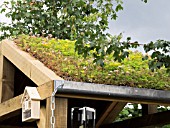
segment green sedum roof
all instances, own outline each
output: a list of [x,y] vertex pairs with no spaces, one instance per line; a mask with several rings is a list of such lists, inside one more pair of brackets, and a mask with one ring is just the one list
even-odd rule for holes
[[[48,39],[41,37],[37,37],[24,35],[20,35],[14,40],[19,47],[23,50],[29,53],[33,56],[39,60],[52,70],[59,76],[66,80],[75,81],[79,81],[97,83],[106,84],[126,86],[157,89],[170,90],[170,77],[164,68],[162,68],[154,72],[150,71],[147,65],[148,61],[142,61],[142,54],[139,52],[131,52],[128,58],[121,62],[122,63],[113,61],[112,55],[106,57],[105,62],[105,66],[103,67],[97,65],[93,63],[93,58],[89,57],[85,59],[80,55],[75,52],[75,41],[63,40],[57,39],[51,38],[53,39]],[[92,51],[91,54],[94,52],[96,51]]]

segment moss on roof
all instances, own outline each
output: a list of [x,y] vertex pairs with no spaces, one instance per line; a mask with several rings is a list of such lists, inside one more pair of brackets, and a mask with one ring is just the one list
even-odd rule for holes
[[[131,52],[128,58],[121,62],[116,62],[112,60],[112,55],[106,57],[105,61],[105,65],[103,68],[93,63],[93,58],[89,57],[85,59],[74,51],[75,45],[75,41],[64,40],[48,39],[41,37],[36,37],[24,35],[20,35],[14,40],[19,47],[23,50],[29,53],[33,56],[38,59],[43,63],[50,69],[54,71],[57,75],[65,79],[65,80],[89,82],[105,84],[118,85],[135,87],[144,88],[148,88],[157,89],[170,90],[170,79],[169,75],[163,67],[155,72],[150,71],[147,65],[148,61],[142,61],[142,54],[139,52]],[[91,51],[94,52],[96,51]]]

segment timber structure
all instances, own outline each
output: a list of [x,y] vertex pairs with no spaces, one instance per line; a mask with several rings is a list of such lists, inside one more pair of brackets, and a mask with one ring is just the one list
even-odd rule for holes
[[[27,53],[21,50],[17,47],[13,41],[5,40],[0,43],[0,128],[17,128],[21,127],[26,128],[50,128],[51,126],[50,117],[51,119],[51,97],[53,92],[56,88],[58,82],[63,82],[63,84],[58,87],[56,92],[55,99],[56,108],[54,114],[56,123],[55,128],[70,128],[71,124],[71,107],[79,107],[88,106],[96,109],[96,128],[104,127],[105,128],[110,128],[114,127],[123,128],[132,128],[154,126],[162,125],[170,123],[170,118],[166,118],[166,116],[170,115],[170,111],[160,112],[158,114],[156,109],[157,105],[170,105],[170,92],[168,91],[150,89],[136,88],[121,86],[87,83],[80,82],[66,81],[57,75],[38,60],[34,58]],[[38,121],[30,122],[22,122],[21,99],[23,95],[26,86],[36,87],[38,91],[41,98],[40,105],[40,118]],[[143,116],[119,122],[114,122],[118,115],[124,107],[129,102],[142,104],[143,108]]]

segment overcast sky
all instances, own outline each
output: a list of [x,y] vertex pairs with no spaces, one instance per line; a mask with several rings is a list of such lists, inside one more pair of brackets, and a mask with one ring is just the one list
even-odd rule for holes
[[141,43],[146,43],[152,41],[150,40],[154,41],[158,39],[161,39],[170,40],[170,0],[147,0],[150,1],[146,4],[142,2],[140,1],[142,0],[124,0],[124,9],[123,11],[119,13],[117,21],[114,21],[110,22],[110,27],[109,31],[113,34],[119,34],[120,32],[124,32],[124,36],[131,36],[134,41],[138,41]]
[[[140,0],[124,0],[124,10],[119,13],[117,21],[110,21],[110,27],[109,32],[113,34],[118,34],[122,32],[124,32],[124,37],[131,36],[133,41],[138,41],[141,43],[145,43],[159,39],[161,39],[170,40],[170,0],[147,0],[150,1],[146,4]],[[0,21],[9,21],[2,15],[0,15]],[[1,5],[4,0],[0,0]]]

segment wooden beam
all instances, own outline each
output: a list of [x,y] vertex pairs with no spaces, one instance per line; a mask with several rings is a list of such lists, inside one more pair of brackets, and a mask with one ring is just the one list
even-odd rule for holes
[[[0,121],[4,119],[3,116],[4,116],[11,113],[12,112],[19,110],[21,107],[21,101],[22,95],[18,95],[20,96],[14,97],[14,98],[4,102],[0,104]],[[7,116],[6,118],[8,118]]]
[[111,124],[104,125],[100,128],[124,128],[124,127],[129,128],[136,128],[150,126],[161,125],[165,125],[170,123],[170,118],[168,118],[170,114],[170,111],[163,111],[165,112],[161,112],[147,115],[140,117],[138,117],[122,121],[113,123]]
[[[11,115],[10,113],[17,111],[19,111],[21,108],[21,101],[22,95],[20,95],[18,96],[13,98],[0,104],[0,121],[4,120],[5,119],[9,118],[18,114],[20,113],[16,113]],[[47,82],[47,83],[38,87],[37,88],[38,91],[40,95],[41,99],[42,100],[43,100],[51,96],[53,88],[53,81],[49,82]]]
[[151,105],[146,104],[142,104],[142,113],[143,117],[145,115],[156,113],[158,112],[157,109],[157,105],[155,105],[149,104]]
[[121,102],[112,102],[107,108],[99,119],[96,125],[96,128],[100,128],[98,127],[101,126],[103,124],[105,124],[112,123],[116,118],[122,110],[127,103]]
[[3,58],[3,70],[2,85],[2,100],[1,98],[2,102],[3,102],[14,97],[14,79],[15,69],[14,65],[5,58]]
[[3,40],[2,43],[2,54],[9,60],[19,69],[38,86],[46,83],[53,80],[61,80],[63,79],[58,76],[52,71],[45,66],[44,65],[44,64],[32,57],[27,53],[21,50],[17,47],[13,41],[7,40]]
[[[0,128],[21,128],[20,126],[15,126],[11,125],[13,126],[7,125],[0,125]],[[35,128],[36,127],[31,126],[33,127],[29,126],[22,126],[22,128]]]
[[[54,115],[55,117],[55,128],[67,128],[67,119],[68,103],[68,99],[66,98],[55,98],[55,104],[56,102]],[[51,115],[51,98],[49,98],[47,99],[46,110],[47,115],[46,118],[46,128],[48,127],[50,128],[51,126],[51,121],[50,123]]]
[[3,61],[2,48],[2,43],[0,43],[0,104],[2,101],[2,85],[3,71]]
[[46,128],[45,124],[46,126],[46,108],[43,106],[41,106],[40,113],[40,120],[37,121],[37,124],[38,128]]

